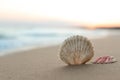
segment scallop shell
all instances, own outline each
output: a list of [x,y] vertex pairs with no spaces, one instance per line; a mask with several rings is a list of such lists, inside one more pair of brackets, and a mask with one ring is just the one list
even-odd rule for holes
[[61,60],[69,65],[75,65],[84,64],[90,60],[94,55],[94,52],[93,47],[91,43],[87,38],[82,36],[76,35],[77,36],[73,36],[66,39],[63,43],[60,49],[60,56]]

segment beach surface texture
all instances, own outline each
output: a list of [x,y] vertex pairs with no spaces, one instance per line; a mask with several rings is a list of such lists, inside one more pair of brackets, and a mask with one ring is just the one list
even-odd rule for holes
[[45,48],[38,48],[25,51],[14,52],[16,53],[0,57],[0,80],[120,80],[120,36],[116,35],[118,36],[109,36],[105,38],[92,40],[93,46],[94,44],[95,55],[91,61],[91,62],[95,60],[95,58],[99,57],[100,56],[110,55],[115,57],[117,60],[117,62],[116,63],[108,64],[91,64],[90,62],[86,64],[77,66],[68,66],[63,62],[60,60],[59,55],[59,49],[60,45],[56,46],[49,47]]

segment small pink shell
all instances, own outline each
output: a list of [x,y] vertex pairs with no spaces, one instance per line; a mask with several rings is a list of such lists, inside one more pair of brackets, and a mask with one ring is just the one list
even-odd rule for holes
[[98,58],[92,63],[95,64],[105,64],[112,63],[116,62],[116,59],[112,56],[103,56]]

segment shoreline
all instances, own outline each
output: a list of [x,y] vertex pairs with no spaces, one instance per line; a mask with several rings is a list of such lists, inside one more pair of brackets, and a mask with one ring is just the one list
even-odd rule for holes
[[[36,45],[31,46],[33,45],[29,46],[26,46],[19,48],[9,50],[3,51],[1,51],[0,56],[0,57],[4,56],[9,55],[12,53],[13,54],[14,53],[18,53],[19,52],[32,50],[38,48],[44,48],[49,47],[56,46],[62,43],[62,40],[61,42],[52,44],[44,45],[40,46]],[[87,39],[94,40],[103,39],[107,37],[118,36],[120,35],[119,32],[120,31],[119,29],[116,33],[116,30],[108,30],[109,34],[103,35],[102,34],[100,38],[100,36],[93,37],[95,38],[91,37]],[[110,31],[111,31],[111,32],[110,33]]]
[[53,45],[49,45],[41,46],[28,46],[16,49],[15,49],[4,51],[1,52],[0,57],[13,54],[20,52],[27,51],[39,48],[45,48],[54,46],[58,46],[54,44]]
[[[0,44],[1,44],[0,48],[0,52],[5,53],[5,52],[9,52],[10,50],[10,52],[15,50],[15,51],[20,49],[21,51],[24,48],[30,47],[30,48],[35,46],[36,44],[40,44],[36,46],[40,47],[38,46],[41,45],[42,45],[41,47],[44,47],[44,45],[46,46],[48,44],[48,45],[48,46],[55,43],[55,44],[59,42],[59,43],[68,37],[74,35],[80,35],[78,34],[88,37],[90,39],[102,38],[108,36],[109,36],[109,31],[105,30],[88,30],[84,29],[86,30],[78,29],[74,28],[74,31],[72,32],[73,29],[66,29],[64,30],[63,28],[62,32],[57,29],[54,30],[54,29],[51,31],[50,32],[48,30],[50,29],[47,29],[47,32],[45,29],[45,32],[41,30],[40,31],[37,29],[33,30],[33,32],[29,32],[29,31],[25,33],[24,34],[24,35],[21,34],[23,33],[18,31],[19,33],[19,34],[14,33],[14,32],[13,30],[11,34],[10,34],[7,32],[4,33],[4,30],[3,33],[1,32],[3,35],[3,40],[1,36],[1,39]],[[52,35],[54,34],[55,36],[49,36],[49,33],[51,33]],[[13,36],[13,39],[10,39],[9,41],[10,36],[12,38]],[[51,43],[52,41],[54,43]],[[10,45],[14,44],[13,45],[13,46]],[[24,36],[25,35],[26,33],[26,36]],[[4,35],[5,33],[5,37]],[[46,45],[46,41],[47,43]],[[49,43],[50,43],[49,45],[48,42]],[[44,36],[46,37],[43,37]]]
[[[27,51],[39,48],[45,48],[55,46],[57,46],[62,43],[62,41],[57,44],[55,43],[56,44],[51,44],[39,46],[37,45],[31,46],[27,46],[15,49],[8,50],[4,51],[1,51],[0,56],[0,57],[12,54],[24,51]],[[91,38],[93,37],[87,39],[92,40],[102,39],[110,36],[111,35],[106,35],[104,36],[99,37]]]

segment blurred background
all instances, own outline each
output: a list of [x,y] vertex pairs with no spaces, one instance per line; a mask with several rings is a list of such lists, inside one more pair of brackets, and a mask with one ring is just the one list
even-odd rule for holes
[[[119,35],[120,33],[120,29],[119,31],[120,25],[120,9],[119,11],[120,5],[119,6],[120,1],[118,0],[0,0],[0,52],[17,49],[25,47],[36,46],[43,47],[60,44],[63,40],[70,36],[75,35],[82,35],[87,37],[91,39],[96,39],[103,38],[109,35]],[[3,55],[2,52],[0,55]]]

